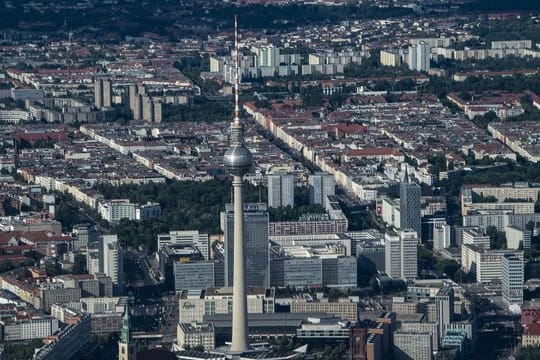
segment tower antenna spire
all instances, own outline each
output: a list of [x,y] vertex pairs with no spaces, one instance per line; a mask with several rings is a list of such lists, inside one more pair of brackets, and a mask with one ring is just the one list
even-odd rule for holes
[[235,101],[234,116],[234,124],[240,124],[239,107],[239,60],[238,37],[238,18],[235,14],[234,21],[235,25],[234,36],[234,51],[235,73],[235,85],[234,83],[235,91],[235,96],[234,103]]

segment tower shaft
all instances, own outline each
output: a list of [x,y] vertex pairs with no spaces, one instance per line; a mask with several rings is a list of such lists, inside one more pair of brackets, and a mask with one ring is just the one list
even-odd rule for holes
[[245,266],[244,243],[244,226],[243,195],[242,176],[234,176],[233,182],[234,194],[234,261],[233,284],[233,308],[232,331],[232,343],[231,350],[234,352],[239,352],[247,350],[247,332],[248,328],[247,321],[247,303],[245,279]]

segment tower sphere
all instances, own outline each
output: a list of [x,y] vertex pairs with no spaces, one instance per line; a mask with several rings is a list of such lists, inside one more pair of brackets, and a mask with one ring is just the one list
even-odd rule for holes
[[234,176],[242,176],[249,172],[252,166],[253,161],[252,156],[249,150],[243,145],[239,146],[234,146],[230,148],[225,152],[224,157],[224,163],[225,167],[230,174]]

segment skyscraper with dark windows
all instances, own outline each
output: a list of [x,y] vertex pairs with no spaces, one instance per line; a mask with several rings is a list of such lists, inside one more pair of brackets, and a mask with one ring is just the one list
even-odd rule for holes
[[400,185],[400,225],[401,229],[411,229],[416,231],[418,238],[421,239],[421,190],[420,185],[413,181],[406,173],[404,178]]

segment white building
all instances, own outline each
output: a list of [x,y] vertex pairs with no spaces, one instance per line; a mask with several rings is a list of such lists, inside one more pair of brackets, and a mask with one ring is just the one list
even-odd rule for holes
[[184,231],[170,231],[169,234],[158,234],[158,250],[167,245],[190,245],[198,249],[200,253],[201,253],[205,260],[209,259],[210,252],[209,239],[208,234],[201,233],[197,230],[188,230]]
[[524,229],[516,227],[510,226],[505,226],[504,231],[506,236],[507,244],[507,249],[519,249],[521,243],[523,249],[530,249],[531,245],[532,231],[528,229]]
[[117,238],[117,235],[104,235],[102,244],[103,246],[103,272],[112,279],[114,291],[115,294],[121,294],[123,291],[124,280],[123,267],[123,250]]
[[408,56],[408,61],[409,69],[414,70],[427,72],[430,68],[430,55],[431,47],[424,42],[409,46],[408,51],[409,51]]
[[521,305],[523,302],[524,267],[523,253],[518,254],[510,254],[501,257],[502,269],[502,292],[503,300],[509,305],[516,304]]
[[43,317],[34,317],[29,319],[19,320],[4,320],[0,321],[2,336],[2,341],[30,340],[31,339],[42,339],[55,333],[59,329],[58,320],[51,316],[45,316]]
[[416,279],[418,275],[417,259],[418,257],[417,253],[418,239],[416,232],[410,229],[408,230],[398,231],[398,234],[385,234],[385,268],[386,272],[391,278],[402,279],[409,281]]
[[108,200],[100,202],[98,206],[98,211],[102,218],[110,222],[117,222],[124,218],[131,220],[135,219],[137,205],[130,203],[130,201],[126,199],[115,199],[113,200]]
[[160,217],[161,215],[161,205],[158,203],[152,203],[148,203],[143,205],[138,206],[135,211],[135,219],[141,221],[147,220],[147,219],[155,217]]
[[177,328],[177,342],[180,347],[185,348],[189,347],[191,348],[199,346],[203,347],[205,351],[214,350],[215,346],[215,335],[214,328],[212,323],[204,323],[192,322],[190,323],[178,323]]

